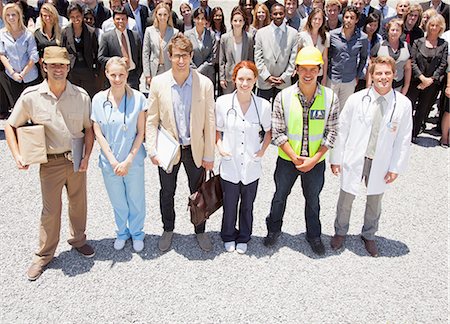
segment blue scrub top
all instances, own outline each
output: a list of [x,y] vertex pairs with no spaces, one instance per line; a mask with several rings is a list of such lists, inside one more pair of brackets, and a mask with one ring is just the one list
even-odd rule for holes
[[[141,93],[133,89],[131,95],[123,96],[118,109],[113,108],[112,105],[107,103],[108,90],[102,91],[96,94],[92,100],[92,109],[91,120],[97,123],[100,127],[103,134],[110,146],[111,150],[118,161],[123,162],[127,157],[133,145],[137,132],[137,124],[139,113],[147,109],[145,96]],[[132,167],[143,166],[146,153],[143,143],[132,162]],[[99,160],[99,168],[111,168],[111,165],[101,149]],[[125,125],[124,122],[125,106],[126,108]]]

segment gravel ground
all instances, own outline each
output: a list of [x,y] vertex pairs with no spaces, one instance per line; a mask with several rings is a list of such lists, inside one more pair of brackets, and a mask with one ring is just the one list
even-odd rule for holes
[[304,205],[299,181],[295,186],[289,199],[282,236],[274,249],[265,248],[261,243],[266,233],[264,220],[274,191],[273,174],[276,156],[276,148],[271,146],[264,159],[264,170],[255,204],[254,235],[246,255],[225,252],[219,235],[221,216],[221,209],[208,221],[207,230],[213,239],[214,251],[203,253],[197,245],[186,209],[187,197],[186,175],[181,171],[176,199],[177,222],[172,249],[166,253],[159,253],[157,242],[162,231],[158,199],[159,184],[156,169],[147,162],[146,175],[147,210],[145,248],[141,254],[134,253],[129,241],[123,251],[117,252],[113,248],[115,226],[112,212],[97,163],[97,145],[88,171],[89,210],[87,236],[97,253],[93,259],[84,259],[66,243],[69,233],[65,200],[60,243],[54,260],[37,282],[28,282],[25,274],[38,243],[38,228],[41,205],[37,165],[26,172],[16,170],[1,131],[0,147],[2,178],[0,189],[1,204],[0,219],[2,267],[0,281],[2,292],[1,323],[147,323],[151,322],[202,323],[342,322],[443,323],[448,321],[448,214],[448,179],[449,151],[438,146],[436,138],[426,135],[413,147],[409,169],[385,195],[377,241],[382,256],[374,259],[368,256],[359,237],[365,200],[361,197],[356,198],[346,249],[337,255],[329,248],[339,187],[337,180],[327,168],[325,186],[321,196],[321,217],[327,253],[324,257],[315,257],[305,240]]

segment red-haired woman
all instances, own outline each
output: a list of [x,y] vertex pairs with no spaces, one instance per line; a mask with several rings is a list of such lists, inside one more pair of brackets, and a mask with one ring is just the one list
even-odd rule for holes
[[[257,69],[254,63],[249,61],[240,61],[233,70],[232,79],[236,86],[236,91],[218,98],[216,102],[216,141],[219,152],[222,158],[220,172],[223,195],[223,215],[221,235],[226,251],[231,252],[235,250],[243,255],[247,249],[247,243],[251,238],[253,219],[253,205],[256,195],[259,178],[261,174],[261,159],[271,140],[271,105],[268,101],[253,94],[252,90],[255,85],[258,75]],[[237,206],[240,199],[239,214],[239,225],[236,229],[237,213]]]

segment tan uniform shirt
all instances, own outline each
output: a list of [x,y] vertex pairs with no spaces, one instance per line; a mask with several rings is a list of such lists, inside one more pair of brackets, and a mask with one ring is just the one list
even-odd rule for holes
[[35,124],[43,125],[45,130],[46,144],[48,154],[58,154],[72,150],[71,138],[75,137],[83,137],[82,130],[92,127],[90,118],[91,108],[91,103],[90,98],[85,90],[77,86],[73,85],[68,81],[66,88],[58,100],[50,90],[46,79],[41,84],[29,87],[24,91],[16,103],[7,123],[16,128],[26,124],[29,119]]

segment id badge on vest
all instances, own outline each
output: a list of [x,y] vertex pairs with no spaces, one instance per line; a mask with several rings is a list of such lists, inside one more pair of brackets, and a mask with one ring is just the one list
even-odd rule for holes
[[310,119],[313,120],[324,120],[325,118],[325,110],[310,110]]

